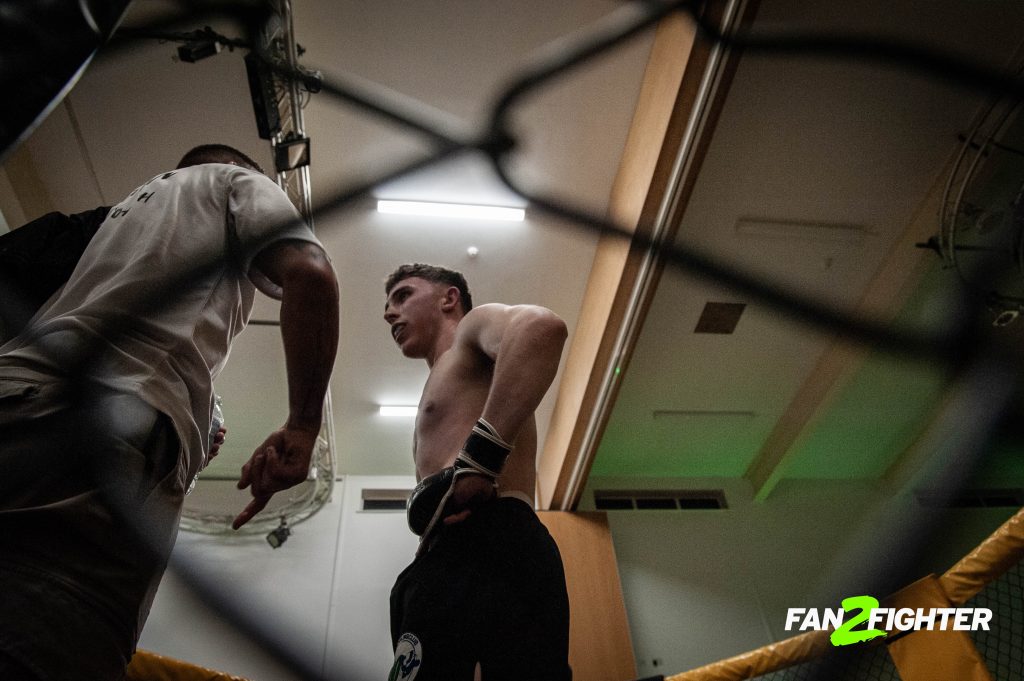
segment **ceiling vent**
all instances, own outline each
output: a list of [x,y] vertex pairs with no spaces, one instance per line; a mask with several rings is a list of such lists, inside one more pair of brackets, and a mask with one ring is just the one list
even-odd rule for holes
[[408,489],[373,489],[363,488],[362,495],[361,511],[405,511],[408,498],[412,491]]
[[749,218],[740,218],[735,225],[736,232],[741,235],[807,241],[860,244],[871,234],[865,226],[856,224]]
[[1019,508],[1024,506],[1024,489],[982,489],[978,490],[963,490],[953,495],[948,495],[932,491],[919,491],[915,494],[920,505],[927,508]]
[[746,303],[735,303],[707,302],[702,312],[695,329],[694,333],[725,334],[732,334],[746,306]]
[[728,508],[723,490],[602,490],[594,492],[595,509],[602,510],[723,510]]
[[747,419],[753,418],[758,414],[751,410],[708,410],[686,409],[657,409],[652,411],[652,418],[656,419],[673,419],[704,418],[708,417],[717,418],[722,418]]

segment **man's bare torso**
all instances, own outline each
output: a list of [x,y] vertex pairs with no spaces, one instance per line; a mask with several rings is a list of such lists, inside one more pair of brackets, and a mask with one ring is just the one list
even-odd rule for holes
[[[414,456],[417,478],[421,479],[453,464],[462,446],[482,412],[489,392],[493,370],[493,362],[484,354],[457,340],[434,364],[424,387],[415,426]],[[533,500],[535,483],[536,433],[535,420],[531,417],[521,429],[502,475],[498,480],[499,493],[520,492]]]

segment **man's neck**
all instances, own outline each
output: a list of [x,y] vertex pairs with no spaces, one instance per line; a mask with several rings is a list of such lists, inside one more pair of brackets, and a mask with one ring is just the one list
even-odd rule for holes
[[458,319],[444,324],[440,330],[436,338],[432,348],[425,358],[429,368],[432,369],[437,360],[453,346],[455,333],[458,323]]

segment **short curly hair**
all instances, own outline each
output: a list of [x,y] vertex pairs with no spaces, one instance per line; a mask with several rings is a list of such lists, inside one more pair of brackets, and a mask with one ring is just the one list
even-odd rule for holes
[[421,263],[415,263],[402,265],[389,275],[385,283],[385,295],[390,295],[392,289],[402,280],[413,277],[418,277],[436,283],[455,287],[459,290],[461,307],[464,314],[469,312],[473,306],[471,294],[464,276],[459,272],[445,268]]

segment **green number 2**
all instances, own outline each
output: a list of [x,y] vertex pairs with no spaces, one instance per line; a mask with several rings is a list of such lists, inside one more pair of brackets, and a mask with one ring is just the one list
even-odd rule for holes
[[871,611],[879,605],[878,600],[873,597],[864,595],[846,598],[842,602],[842,609],[847,613],[857,609],[861,610],[857,615],[847,620],[831,634],[830,641],[835,646],[840,646],[869,641],[875,638],[886,636],[886,632],[878,629],[868,629],[853,631],[853,628],[869,619]]

